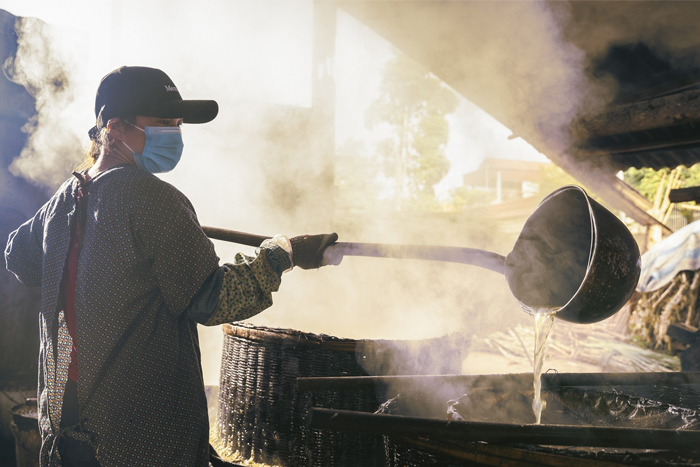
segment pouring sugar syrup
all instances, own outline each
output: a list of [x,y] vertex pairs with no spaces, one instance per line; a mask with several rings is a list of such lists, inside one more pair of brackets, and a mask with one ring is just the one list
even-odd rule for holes
[[552,194],[528,220],[512,251],[506,259],[507,277],[511,290],[525,312],[533,316],[535,327],[534,352],[532,361],[534,394],[532,406],[537,424],[541,424],[541,414],[547,403],[541,399],[542,382],[541,377],[547,343],[557,312],[566,309],[580,290],[588,275],[596,244],[596,232],[594,220],[587,195],[582,190],[572,189]]
[[639,250],[635,240],[625,225],[612,213],[589,197],[581,187],[569,186],[555,191],[546,197],[526,222],[512,250],[505,259],[505,273],[509,288],[524,310],[535,318],[535,341],[533,365],[534,389],[533,411],[538,425],[545,404],[541,397],[541,377],[547,343],[555,318],[579,324],[598,322],[616,313],[631,296],[637,283],[641,267]]
[[532,406],[536,420],[536,424],[540,425],[542,410],[546,407],[546,403],[541,397],[541,390],[542,386],[541,377],[548,338],[554,323],[554,315],[558,309],[544,308],[539,308],[532,313],[535,321],[535,336],[533,362],[534,394]]
[[532,308],[520,302],[521,309],[533,317],[535,326],[534,341],[534,349],[532,362],[533,366],[533,383],[534,393],[532,407],[536,419],[535,424],[541,424],[541,416],[542,412],[546,406],[546,402],[541,397],[542,382],[541,378],[549,335],[553,327],[555,315],[560,308],[550,308],[544,307],[536,308]]

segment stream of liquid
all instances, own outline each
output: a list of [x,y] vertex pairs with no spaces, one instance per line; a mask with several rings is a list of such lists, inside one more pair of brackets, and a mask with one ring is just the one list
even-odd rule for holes
[[556,309],[545,308],[541,308],[534,311],[535,327],[535,341],[533,365],[534,387],[534,396],[532,406],[536,419],[536,424],[540,425],[542,410],[546,407],[546,402],[541,399],[541,387],[542,389],[541,377],[547,341],[549,335],[553,325]]

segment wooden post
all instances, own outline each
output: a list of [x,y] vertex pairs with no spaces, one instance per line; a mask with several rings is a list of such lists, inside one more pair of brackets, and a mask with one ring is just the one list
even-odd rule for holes
[[670,190],[669,197],[670,202],[675,203],[691,201],[700,201],[700,187],[696,186],[696,187],[683,188],[679,188]]

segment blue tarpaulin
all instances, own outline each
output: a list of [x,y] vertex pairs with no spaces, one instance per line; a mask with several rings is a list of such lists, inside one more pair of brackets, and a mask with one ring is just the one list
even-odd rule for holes
[[693,271],[700,269],[700,221],[696,221],[682,228],[658,243],[642,256],[642,270],[636,291],[643,292],[651,292],[659,289],[670,283],[679,272],[689,270]]

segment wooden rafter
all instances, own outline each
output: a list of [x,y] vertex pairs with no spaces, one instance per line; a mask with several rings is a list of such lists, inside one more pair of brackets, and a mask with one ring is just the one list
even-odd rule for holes
[[633,103],[611,107],[598,115],[582,118],[574,128],[574,136],[579,140],[584,140],[589,138],[650,130],[678,125],[693,122],[700,121],[700,90],[691,90],[684,92]]

